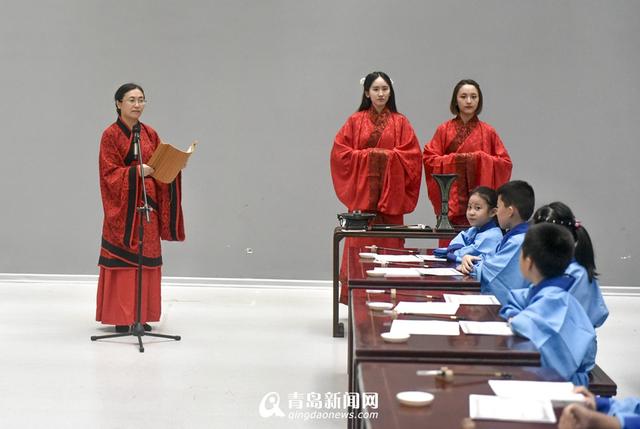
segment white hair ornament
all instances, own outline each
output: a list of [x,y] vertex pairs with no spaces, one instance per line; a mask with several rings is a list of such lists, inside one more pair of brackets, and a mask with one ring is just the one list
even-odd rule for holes
[[[359,82],[360,82],[361,87],[362,85],[363,87],[366,79],[366,75],[365,77],[362,77]],[[391,78],[390,80],[392,85],[394,84],[394,82]]]

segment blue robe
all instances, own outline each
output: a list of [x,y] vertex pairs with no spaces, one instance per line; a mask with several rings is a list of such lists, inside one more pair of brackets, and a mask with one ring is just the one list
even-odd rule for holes
[[610,398],[596,397],[596,407],[597,411],[608,414],[608,415],[617,417],[620,422],[622,429],[640,429],[640,398],[634,398],[614,399]]
[[581,265],[574,260],[567,269],[565,273],[575,278],[574,284],[570,287],[569,292],[580,302],[595,328],[600,327],[608,317],[609,313],[608,309],[604,301],[598,282],[594,279],[593,281],[589,281],[587,270]]
[[495,220],[492,219],[486,224],[480,227],[473,227],[461,232],[452,240],[447,248],[438,248],[434,250],[434,255],[444,257],[452,261],[460,263],[464,255],[470,255],[477,256],[490,253],[495,250],[502,239],[503,235]]
[[[564,272],[574,279],[568,290],[582,306],[591,321],[594,328],[601,326],[607,318],[609,313],[598,284],[596,280],[589,282],[588,274],[585,268],[574,260]],[[509,305],[519,310],[523,309],[524,304],[528,293],[528,289],[511,290]]]
[[541,355],[542,366],[553,368],[565,379],[577,385],[588,386],[588,373],[595,366],[596,343],[595,331],[591,322],[581,305],[568,291],[574,281],[572,277],[564,275],[559,277],[544,280],[536,285],[529,288],[525,297],[520,291],[512,291],[509,296],[510,300],[500,311],[501,317],[509,320],[513,332],[532,341]]
[[511,289],[527,288],[528,283],[521,274],[519,266],[519,259],[520,251],[525,235],[529,225],[525,222],[516,226],[506,233],[496,248],[494,252],[484,255],[471,273],[471,275],[478,279],[481,284],[481,292],[495,295],[502,305],[506,303]]

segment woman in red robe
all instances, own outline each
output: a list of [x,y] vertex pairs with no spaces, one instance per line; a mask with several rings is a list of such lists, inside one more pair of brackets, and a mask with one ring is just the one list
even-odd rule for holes
[[483,97],[478,83],[470,79],[460,80],[454,88],[450,105],[450,110],[456,117],[440,125],[431,140],[424,148],[423,159],[429,198],[433,205],[436,216],[441,212],[441,197],[438,185],[431,174],[454,173],[458,175],[451,188],[449,203],[449,218],[454,225],[468,225],[466,210],[470,192],[478,186],[485,186],[495,189],[510,180],[512,168],[511,160],[500,138],[492,126],[479,120],[477,116],[482,111]]
[[[137,274],[140,212],[135,209],[142,204],[142,175],[150,208],[150,223],[144,220],[141,321],[146,331],[152,329],[146,322],[159,321],[161,313],[161,295],[160,291],[162,258],[160,240],[185,240],[181,203],[181,174],[170,184],[164,184],[152,178],[153,168],[146,164],[161,140],[153,127],[138,122],[146,103],[143,88],[130,82],[121,86],[114,95],[118,119],[104,131],[100,142],[99,163],[100,186],[104,213],[97,298],[96,320],[105,324],[116,325],[116,332],[127,332],[136,319],[137,293]],[[139,165],[133,143],[133,130],[138,128],[143,164]]]
[[[350,116],[336,136],[331,154],[331,171],[335,192],[342,203],[351,211],[359,211],[377,213],[373,223],[396,224],[404,224],[403,215],[413,211],[417,203],[422,173],[421,154],[418,140],[408,119],[397,111],[392,80],[384,72],[373,72],[365,77],[361,104],[357,112]],[[386,239],[346,238],[340,277],[343,286],[341,290],[341,302],[346,303],[346,276],[348,251],[349,247],[358,247],[374,244],[385,247],[399,248],[403,246],[403,239]]]

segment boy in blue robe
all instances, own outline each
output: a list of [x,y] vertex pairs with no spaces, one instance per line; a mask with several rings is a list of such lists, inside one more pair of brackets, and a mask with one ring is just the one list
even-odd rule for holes
[[518,257],[523,240],[528,228],[527,220],[531,217],[535,203],[535,198],[533,189],[526,181],[515,180],[507,183],[498,188],[497,216],[500,227],[507,231],[494,251],[484,256],[465,255],[457,270],[477,278],[481,284],[481,292],[495,295],[501,304],[505,303],[511,289],[525,288],[529,285],[524,279],[520,271],[518,263]]
[[513,332],[532,341],[541,355],[542,366],[553,368],[561,376],[577,385],[588,385],[588,373],[595,366],[596,339],[594,327],[582,306],[568,291],[575,279],[564,273],[573,257],[574,241],[568,230],[555,224],[541,223],[531,227],[524,238],[519,263],[523,275],[532,285],[525,296],[517,290],[509,293],[509,302],[500,310],[500,316],[509,321]]
[[578,393],[582,393],[586,398],[584,405],[580,404],[571,404],[564,408],[559,421],[558,429],[577,429],[590,428],[613,429],[640,429],[640,398],[631,398],[618,399],[599,397],[595,396],[585,388],[581,386],[574,389]]
[[464,255],[468,255],[480,256],[493,252],[502,239],[503,235],[501,230],[498,225],[496,219],[497,194],[495,190],[484,186],[479,186],[471,192],[468,203],[466,212],[466,216],[471,228],[461,232],[450,242],[448,247],[434,249],[434,255],[447,258],[448,260],[460,263]]

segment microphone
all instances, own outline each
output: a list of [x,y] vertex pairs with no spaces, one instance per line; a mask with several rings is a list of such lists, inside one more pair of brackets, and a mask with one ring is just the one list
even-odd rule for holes
[[138,148],[140,136],[140,124],[139,122],[134,125],[132,129],[133,135],[132,144],[133,142],[133,152],[134,158],[138,158]]

